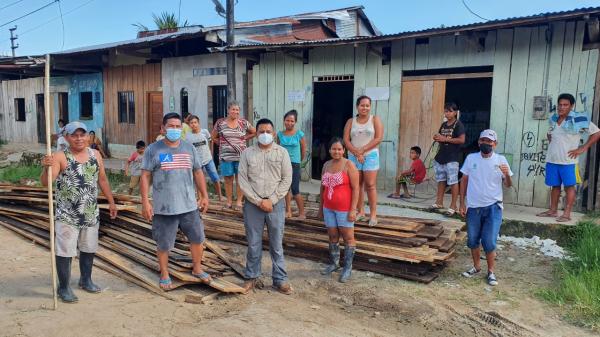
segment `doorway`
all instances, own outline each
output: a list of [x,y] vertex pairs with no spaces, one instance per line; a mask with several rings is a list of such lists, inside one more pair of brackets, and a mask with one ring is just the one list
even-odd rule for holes
[[44,94],[36,94],[36,104],[37,122],[38,128],[37,133],[38,139],[38,143],[46,144],[46,128],[45,113],[44,98]]
[[160,132],[162,123],[163,113],[163,99],[162,92],[149,92],[147,96],[148,101],[147,105],[148,109],[148,114],[149,118],[148,125],[148,131],[146,143],[148,144],[153,142],[154,140]]
[[68,96],[68,92],[59,92],[58,95],[58,99],[59,119],[63,120],[65,125],[69,123],[69,113]]
[[[210,127],[210,131],[212,131],[214,124],[218,119],[223,118],[227,115],[227,86],[223,85],[217,86],[210,86],[208,94],[209,95],[208,106],[209,106],[208,113],[208,124]],[[216,166],[219,164],[219,146],[213,141],[213,160]]]
[[346,121],[353,116],[354,106],[353,97],[354,83],[353,79],[349,80],[319,81],[313,82],[314,94],[313,119],[312,126],[311,167],[311,175],[312,179],[320,180],[322,168],[324,164],[329,158],[328,144],[333,137],[343,137],[343,131]]
[[425,76],[405,76],[402,82],[400,117],[400,125],[398,137],[398,155],[397,172],[407,169],[411,163],[409,156],[410,148],[415,145],[420,147],[422,151],[421,157],[428,171],[428,177],[432,177],[433,173],[432,164],[437,151],[432,140],[433,135],[437,132],[444,118],[443,113],[445,102],[454,102],[458,105],[460,113],[459,119],[464,124],[466,133],[466,142],[461,148],[460,164],[462,164],[467,155],[479,151],[477,142],[479,134],[482,130],[489,128],[490,120],[492,84],[491,73],[474,73],[472,74],[449,74]]

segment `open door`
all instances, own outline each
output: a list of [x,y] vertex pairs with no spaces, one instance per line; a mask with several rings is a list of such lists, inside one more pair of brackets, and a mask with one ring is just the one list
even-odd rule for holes
[[433,144],[432,136],[437,132],[443,120],[443,116],[446,85],[446,80],[429,80],[421,81],[418,80],[414,81],[403,81],[402,86],[400,116],[400,120],[398,156],[398,173],[410,167],[411,161],[409,156],[411,147],[415,146],[419,146],[422,151],[421,158],[427,167],[435,154],[430,151]]
[[46,126],[44,104],[44,94],[36,94],[36,104],[37,124],[38,127],[37,130],[38,143],[46,144]]
[[152,143],[159,133],[161,128],[163,115],[163,99],[162,92],[149,92],[147,96],[148,101],[147,104],[148,110],[147,114],[148,118],[148,130],[146,142],[148,144]]

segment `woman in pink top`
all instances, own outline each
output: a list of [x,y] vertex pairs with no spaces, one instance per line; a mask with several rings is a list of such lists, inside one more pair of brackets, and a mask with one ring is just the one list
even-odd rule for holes
[[345,151],[342,139],[335,138],[330,142],[329,151],[332,159],[325,163],[322,171],[321,200],[318,217],[324,220],[329,236],[329,245],[330,263],[321,273],[326,276],[339,269],[340,251],[339,242],[340,234],[343,238],[345,244],[344,257],[344,267],[338,281],[344,283],[351,277],[352,263],[356,247],[356,241],[354,237],[354,222],[356,218],[356,211],[359,188],[359,179],[358,172],[354,164],[343,156]]
[[365,221],[364,192],[366,189],[370,212],[369,226],[377,226],[377,191],[376,187],[377,175],[379,168],[379,154],[378,147],[383,138],[384,132],[384,128],[381,119],[377,116],[371,114],[371,99],[367,96],[359,96],[356,102],[357,115],[347,121],[344,130],[344,141],[348,149],[348,159],[354,163],[359,172],[360,188],[358,203],[358,221]]

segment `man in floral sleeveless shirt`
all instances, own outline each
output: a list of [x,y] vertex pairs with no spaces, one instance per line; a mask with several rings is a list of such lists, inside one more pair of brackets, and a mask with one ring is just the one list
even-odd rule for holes
[[[110,218],[115,218],[117,214],[116,207],[105,171],[102,157],[99,152],[88,147],[88,135],[86,125],[75,120],[65,126],[65,139],[69,144],[69,148],[44,157],[42,161],[43,169],[40,178],[42,185],[46,186],[56,180],[56,215],[55,224],[56,238],[55,243],[57,272],[59,280],[58,294],[63,302],[72,303],[79,301],[70,287],[71,259],[79,253],[80,276],[79,288],[92,293],[97,293],[102,290],[92,282],[91,277],[93,261],[98,245],[99,211],[97,201],[99,186],[109,203]],[[50,183],[48,179],[48,167],[52,167],[52,175]]]

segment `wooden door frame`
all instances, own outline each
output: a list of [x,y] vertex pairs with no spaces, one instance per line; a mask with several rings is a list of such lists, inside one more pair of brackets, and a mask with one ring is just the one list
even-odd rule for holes
[[[153,142],[155,136],[151,134],[152,132],[152,125],[153,119],[151,111],[150,96],[153,94],[160,94],[162,100],[164,105],[164,100],[163,93],[162,91],[147,91],[145,94],[146,111],[145,112],[147,117],[146,130],[147,144],[149,144]],[[164,114],[164,106],[163,107],[163,116]]]

